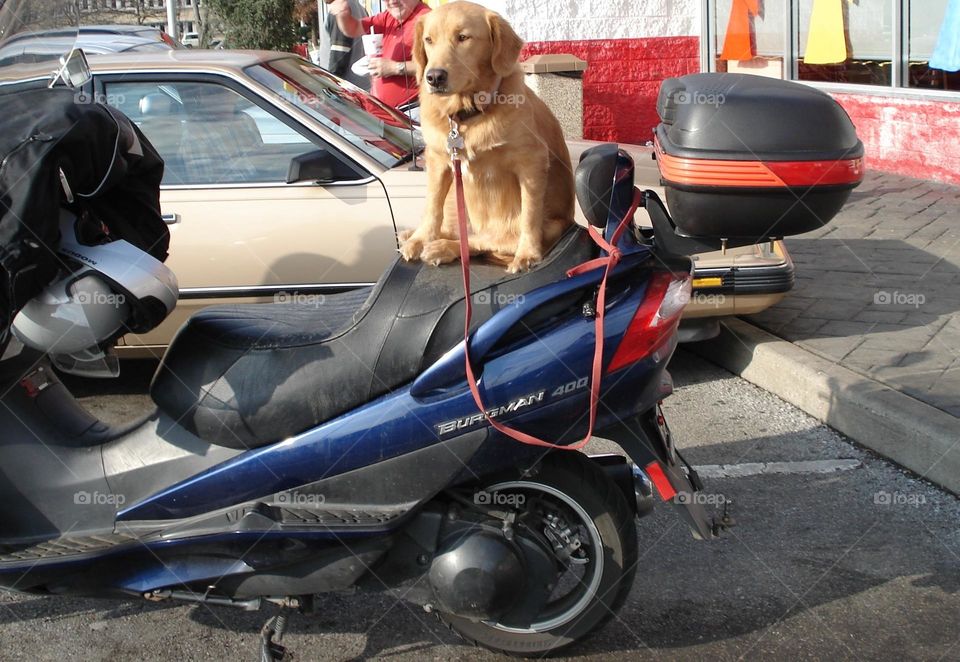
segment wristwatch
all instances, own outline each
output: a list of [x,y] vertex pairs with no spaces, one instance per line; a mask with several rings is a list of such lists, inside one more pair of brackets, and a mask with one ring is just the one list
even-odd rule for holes
[[397,65],[395,75],[400,76],[404,75],[405,71],[405,63],[403,62],[397,62],[396,65]]

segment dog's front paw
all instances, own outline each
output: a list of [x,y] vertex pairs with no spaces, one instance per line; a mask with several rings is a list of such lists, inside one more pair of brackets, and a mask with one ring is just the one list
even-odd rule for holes
[[413,234],[415,230],[408,229],[398,231],[398,240],[401,245],[408,240]]
[[436,266],[454,261],[459,256],[459,252],[455,248],[451,246],[451,241],[440,239],[427,243],[420,254],[420,259],[424,262]]
[[404,239],[401,239],[402,242],[400,246],[399,251],[404,260],[409,261],[414,261],[419,260],[424,247],[424,242],[421,240],[411,235]]
[[527,250],[519,250],[508,267],[508,273],[519,273],[530,270],[542,260],[542,254],[538,251],[529,249]]

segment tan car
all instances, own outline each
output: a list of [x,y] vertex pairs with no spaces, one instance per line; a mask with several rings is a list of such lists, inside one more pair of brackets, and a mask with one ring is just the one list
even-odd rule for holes
[[[121,355],[160,354],[185,319],[202,307],[225,302],[321,301],[323,295],[374,283],[397,252],[396,230],[416,226],[424,206],[426,182],[424,171],[411,169],[412,148],[420,142],[405,119],[382,106],[366,94],[290,53],[177,50],[154,54],[105,55],[89,58],[94,77],[81,98],[103,101],[121,109],[136,122],[165,159],[166,168],[161,193],[162,212],[172,234],[168,264],[180,278],[181,296],[176,312],[152,333],[122,339]],[[758,312],[779,301],[793,285],[793,266],[781,242],[696,256],[695,295],[686,313],[682,339],[709,336],[720,316]],[[649,147],[626,146],[636,159],[639,185],[656,188],[659,178]],[[593,142],[569,141],[573,163]],[[38,68],[37,79],[50,73]]]

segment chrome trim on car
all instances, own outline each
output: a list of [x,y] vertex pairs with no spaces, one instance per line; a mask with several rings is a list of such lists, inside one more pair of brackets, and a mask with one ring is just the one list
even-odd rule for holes
[[297,284],[249,286],[233,286],[181,288],[180,293],[180,299],[227,298],[260,297],[284,293],[313,294],[334,294],[375,285],[371,282],[353,283]]
[[363,186],[379,180],[371,175],[363,179],[318,183],[308,181],[289,184],[275,181],[267,182],[251,182],[220,184],[161,184],[161,190],[182,190],[231,189],[270,188],[312,187],[319,186],[324,188],[333,187]]

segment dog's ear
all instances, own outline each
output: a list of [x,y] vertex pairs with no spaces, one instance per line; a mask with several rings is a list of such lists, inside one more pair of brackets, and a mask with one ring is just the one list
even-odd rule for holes
[[413,42],[413,58],[416,68],[416,78],[418,85],[422,83],[423,77],[427,64],[427,58],[423,41],[424,33],[424,17],[422,16],[416,21]]
[[493,46],[491,60],[491,64],[494,71],[499,76],[506,77],[514,70],[524,43],[505,19],[493,12],[487,12],[487,18]]

